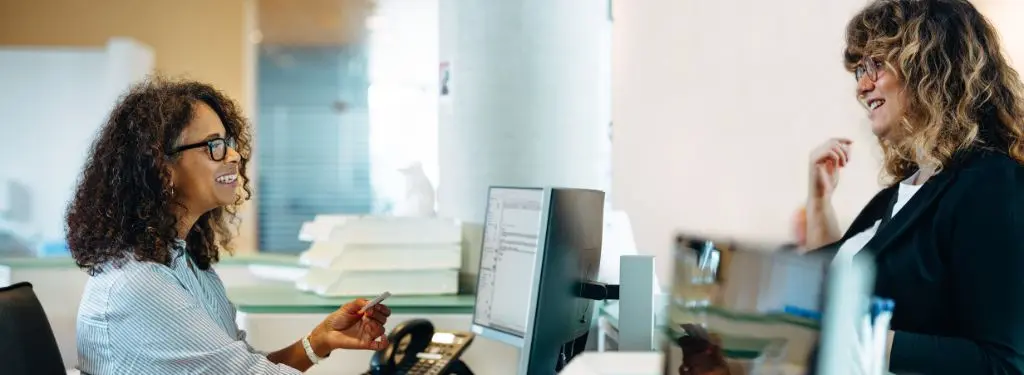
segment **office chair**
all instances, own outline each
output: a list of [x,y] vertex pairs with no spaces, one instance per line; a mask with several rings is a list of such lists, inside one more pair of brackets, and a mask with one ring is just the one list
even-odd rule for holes
[[30,283],[20,282],[0,289],[0,366],[4,375],[53,374],[63,375],[67,373],[52,329],[41,304],[35,294]]

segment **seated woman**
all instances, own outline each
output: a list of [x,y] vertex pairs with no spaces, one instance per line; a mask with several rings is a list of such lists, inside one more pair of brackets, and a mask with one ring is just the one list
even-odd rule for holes
[[298,374],[338,349],[383,349],[388,345],[383,326],[391,312],[382,304],[362,313],[358,312],[367,302],[361,299],[345,304],[294,344],[270,354],[259,353],[245,342],[245,333],[235,325],[235,311],[213,266],[232,238],[228,224],[239,204],[250,196],[246,171],[250,153],[251,129],[235,103],[207,84],[155,78],[132,88],[116,105],[96,138],[67,215],[67,241],[77,265],[90,274],[76,319],[80,369],[86,374]]

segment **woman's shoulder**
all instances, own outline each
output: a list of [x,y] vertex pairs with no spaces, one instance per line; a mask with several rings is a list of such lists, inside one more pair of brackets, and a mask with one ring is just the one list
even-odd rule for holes
[[112,261],[102,265],[96,274],[89,278],[86,287],[88,291],[102,292],[110,298],[114,296],[144,296],[150,293],[156,292],[178,283],[170,267],[159,263],[135,260],[124,260],[119,262]]
[[[79,329],[86,329],[100,322],[106,322],[109,317],[127,314],[133,314],[141,302],[147,301],[153,296],[163,292],[174,286],[175,280],[164,270],[168,267],[155,263],[138,261],[134,260],[127,260],[122,262],[109,262],[102,265],[96,274],[90,276],[85,285],[78,313]],[[86,322],[94,323],[82,326]]]
[[1024,203],[1024,166],[1020,162],[1004,152],[978,152],[957,168],[956,175],[950,186],[950,190],[945,203],[960,205],[982,205],[1007,206],[1017,203]]
[[975,175],[996,174],[1010,172],[1019,173],[1024,170],[1024,164],[1020,161],[1009,154],[1006,150],[987,147],[976,147],[960,151],[955,154],[950,163],[952,168],[969,175]]
[[987,180],[987,181],[1000,180],[1010,183],[1024,182],[1024,163],[1005,152],[1001,151],[976,151],[972,157],[963,164],[961,171],[964,177]]

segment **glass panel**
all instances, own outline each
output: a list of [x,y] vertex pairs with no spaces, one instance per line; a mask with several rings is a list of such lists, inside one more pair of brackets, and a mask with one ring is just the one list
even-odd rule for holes
[[259,233],[260,251],[295,253],[305,250],[309,245],[296,239],[302,223],[319,214],[391,214],[404,194],[410,166],[419,166],[433,187],[437,185],[437,136],[436,91],[438,34],[436,1],[391,0],[374,2],[355,0],[324,0],[316,1],[260,0],[259,14],[257,150]]

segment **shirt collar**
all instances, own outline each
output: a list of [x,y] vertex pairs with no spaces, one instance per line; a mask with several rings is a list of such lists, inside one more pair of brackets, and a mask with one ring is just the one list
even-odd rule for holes
[[187,242],[184,240],[175,238],[169,247],[171,247],[172,259],[183,258],[187,253]]

